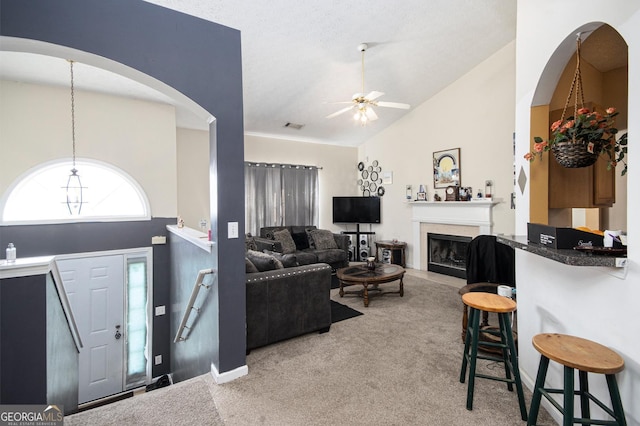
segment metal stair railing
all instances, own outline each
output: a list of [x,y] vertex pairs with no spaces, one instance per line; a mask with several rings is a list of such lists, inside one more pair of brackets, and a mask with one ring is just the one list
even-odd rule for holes
[[181,322],[174,340],[174,344],[185,340],[189,337],[183,335],[185,329],[190,330],[187,324],[192,312],[199,313],[201,308],[194,307],[195,302],[199,293],[201,286],[208,290],[212,284],[207,285],[203,283],[205,275],[212,274],[216,271],[213,269],[204,269],[199,271],[195,283],[188,303]]

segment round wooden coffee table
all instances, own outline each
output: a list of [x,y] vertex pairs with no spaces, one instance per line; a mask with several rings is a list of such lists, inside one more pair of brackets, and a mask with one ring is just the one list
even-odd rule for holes
[[[339,293],[342,298],[345,293],[350,294],[357,294],[362,296],[364,300],[364,306],[368,307],[370,297],[379,296],[386,294],[399,294],[402,298],[404,294],[403,285],[403,277],[405,273],[405,269],[399,265],[376,263],[376,268],[373,270],[368,269],[366,264],[361,264],[342,268],[337,271],[337,277],[340,283],[340,288]],[[383,291],[378,285],[392,282],[399,280],[399,291]],[[356,291],[344,291],[343,287],[362,284],[363,289]],[[373,290],[373,293],[368,293]]]

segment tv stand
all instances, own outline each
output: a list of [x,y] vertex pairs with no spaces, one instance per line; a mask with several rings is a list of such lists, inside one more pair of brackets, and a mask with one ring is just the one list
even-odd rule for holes
[[375,232],[371,231],[360,231],[360,223],[356,224],[356,231],[344,231],[340,232],[343,234],[350,235],[355,235],[356,237],[356,243],[355,245],[357,250],[354,254],[354,259],[357,259],[359,261],[366,261],[366,259],[361,259],[359,250],[360,244],[360,236],[363,235],[375,235]]

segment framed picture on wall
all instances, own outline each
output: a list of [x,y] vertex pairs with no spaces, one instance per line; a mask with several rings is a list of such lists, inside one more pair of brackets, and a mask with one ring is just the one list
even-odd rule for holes
[[460,177],[461,172],[460,161],[460,148],[455,148],[442,151],[438,151],[433,153],[434,188],[446,188],[452,185],[460,186],[461,182]]

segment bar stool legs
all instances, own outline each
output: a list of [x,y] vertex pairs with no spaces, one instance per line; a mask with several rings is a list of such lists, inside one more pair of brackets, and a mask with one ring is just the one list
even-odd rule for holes
[[[467,366],[469,370],[466,408],[472,411],[475,382],[476,377],[506,382],[509,391],[513,391],[513,385],[515,383],[522,420],[527,420],[527,413],[518,365],[517,354],[513,337],[509,315],[515,308],[515,302],[504,297],[486,293],[475,292],[463,295],[463,300],[470,308],[467,332],[465,338],[465,344],[460,376],[460,382],[464,384],[467,374]],[[491,331],[483,330],[483,333],[492,333],[500,336],[500,342],[480,342],[480,321],[481,311],[497,312],[499,321],[499,331]],[[476,364],[478,359],[487,360],[504,363],[505,371],[505,378],[476,373]],[[489,346],[501,348],[502,357],[478,355],[478,346]],[[510,304],[506,307],[500,305],[504,300]]]
[[[563,426],[568,426],[577,423],[584,425],[614,425],[623,426],[627,425],[615,374],[624,368],[624,362],[618,354],[603,346],[591,341],[572,336],[557,334],[540,334],[533,337],[533,345],[541,354],[539,366],[528,419],[527,426],[536,425],[542,395],[563,415]],[[589,392],[588,379],[588,372],[600,374],[605,374],[613,409],[608,407]],[[563,389],[544,388],[550,358],[564,366],[564,382]],[[590,402],[593,402],[614,419],[613,421],[591,419]],[[575,418],[574,401],[575,395],[579,395],[581,418]],[[579,390],[575,391],[574,370],[578,369],[579,385]],[[563,405],[549,395],[563,393]]]

